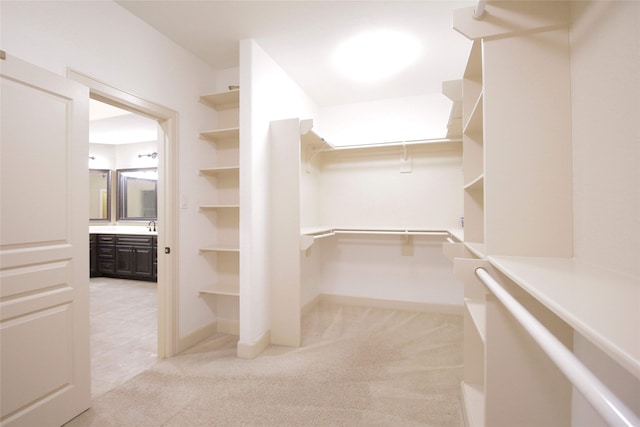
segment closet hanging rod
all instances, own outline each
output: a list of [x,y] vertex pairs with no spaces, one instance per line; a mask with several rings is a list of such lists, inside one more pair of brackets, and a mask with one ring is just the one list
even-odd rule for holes
[[329,232],[320,234],[317,234],[312,236],[315,241],[315,239],[319,239],[321,238],[333,236],[335,233],[332,231]]
[[445,236],[449,236],[449,233],[445,231],[427,231],[395,230],[359,230],[341,229],[337,229],[332,232],[338,234],[358,234],[381,235],[424,235]]
[[480,279],[537,343],[575,387],[610,426],[640,426],[640,418],[633,412],[614,394],[586,367],[547,329],[503,288],[484,268],[478,267],[475,271],[476,276]]
[[473,12],[473,17],[478,20],[482,18],[483,17],[485,13],[485,9],[487,1],[488,0],[478,0]]
[[419,145],[425,144],[444,143],[462,142],[462,138],[439,138],[435,139],[423,139],[400,141],[394,141],[388,142],[367,144],[353,145],[343,145],[333,146],[333,148],[322,150],[322,151],[345,150],[353,149],[370,148],[392,147],[396,146]]

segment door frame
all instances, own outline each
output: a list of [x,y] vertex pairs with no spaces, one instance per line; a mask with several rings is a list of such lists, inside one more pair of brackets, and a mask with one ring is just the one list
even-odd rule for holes
[[[88,87],[90,91],[90,98],[157,120],[164,133],[164,141],[158,146],[159,162],[162,166],[162,187],[158,195],[158,220],[162,231],[158,233],[158,250],[161,251],[158,261],[158,341],[157,355],[160,359],[174,356],[178,351],[178,262],[179,251],[177,235],[179,214],[178,189],[178,115],[176,111],[126,92],[72,69],[67,69],[67,77]],[[166,248],[170,248],[170,256],[163,256]]]

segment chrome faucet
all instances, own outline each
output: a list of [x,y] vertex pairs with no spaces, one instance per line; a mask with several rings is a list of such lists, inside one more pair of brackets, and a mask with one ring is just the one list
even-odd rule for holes
[[[156,230],[156,221],[152,220],[148,222],[148,229],[150,232],[153,231],[155,232]],[[153,224],[153,229],[152,227]]]

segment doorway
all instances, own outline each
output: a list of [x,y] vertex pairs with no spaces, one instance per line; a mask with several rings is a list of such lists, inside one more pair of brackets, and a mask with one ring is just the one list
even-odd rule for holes
[[162,131],[157,153],[158,185],[157,215],[158,221],[157,246],[158,250],[157,271],[157,355],[160,359],[173,356],[177,351],[178,324],[177,317],[178,250],[177,239],[178,206],[177,201],[177,161],[178,157],[177,136],[177,112],[121,90],[74,70],[68,70],[67,77],[89,87],[90,98],[146,117],[156,121]]
[[[91,384],[92,399],[97,398],[156,364],[158,341],[157,336],[158,314],[156,275],[154,265],[158,227],[157,212],[158,145],[164,138],[158,121],[90,98],[89,119],[89,221],[91,252],[89,291],[90,303]],[[135,252],[122,242],[128,242],[137,239]],[[135,267],[130,273],[127,267]],[[136,263],[128,263],[135,258]]]

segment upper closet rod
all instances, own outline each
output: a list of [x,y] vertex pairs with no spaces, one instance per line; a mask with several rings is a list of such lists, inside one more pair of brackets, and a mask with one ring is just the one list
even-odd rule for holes
[[473,17],[476,19],[482,19],[485,13],[485,9],[487,1],[488,0],[478,0],[477,3],[476,7],[474,8]]
[[350,145],[334,146],[331,150],[342,150],[355,149],[366,148],[389,147],[397,146],[416,145],[422,144],[441,143],[460,142],[463,140],[460,138],[438,138],[434,139],[421,139],[417,140],[395,141],[390,142],[355,145]]

